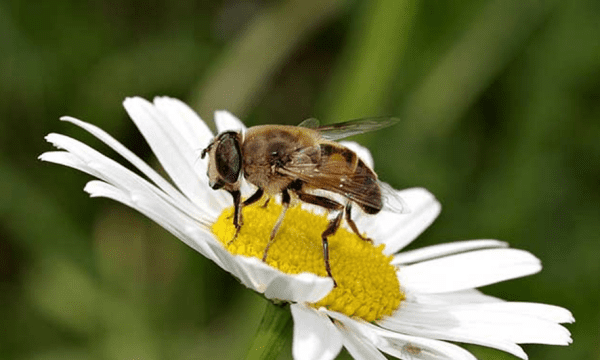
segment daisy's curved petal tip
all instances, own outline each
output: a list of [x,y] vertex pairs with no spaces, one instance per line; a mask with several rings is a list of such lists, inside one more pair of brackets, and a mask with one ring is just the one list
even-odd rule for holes
[[157,107],[160,108],[164,106],[173,106],[178,107],[183,106],[187,108],[188,108],[188,105],[177,99],[166,96],[155,96],[152,100],[152,104]]
[[158,102],[164,101],[177,103],[180,104],[186,104],[181,101],[181,100],[167,96],[155,96],[152,101],[156,104]]
[[133,96],[129,97],[126,97],[123,101],[123,105],[127,104],[128,103],[141,101],[139,102],[148,102],[147,100],[139,96]]
[[218,133],[226,131],[242,131],[246,129],[245,125],[235,116],[229,112],[224,110],[217,110],[214,114],[214,121],[217,128]]
[[73,122],[80,121],[79,119],[69,116],[62,116],[58,119],[61,121]]
[[167,96],[155,96],[152,101],[155,106],[160,109],[164,109],[167,107],[171,107],[178,110],[184,110],[187,112],[193,112],[194,116],[200,119],[199,117],[189,105],[182,101],[178,99]]
[[154,105],[146,99],[137,96],[135,97],[127,97],[123,102],[123,106],[130,117],[134,122],[136,118],[140,118],[144,119],[154,112]]

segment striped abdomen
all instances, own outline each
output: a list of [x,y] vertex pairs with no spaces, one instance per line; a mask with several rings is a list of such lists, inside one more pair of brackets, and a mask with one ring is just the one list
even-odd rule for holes
[[318,170],[329,178],[327,189],[338,193],[345,196],[360,206],[362,210],[369,214],[377,214],[383,207],[382,193],[377,180],[377,176],[354,152],[347,148],[336,143],[320,143],[321,157]]

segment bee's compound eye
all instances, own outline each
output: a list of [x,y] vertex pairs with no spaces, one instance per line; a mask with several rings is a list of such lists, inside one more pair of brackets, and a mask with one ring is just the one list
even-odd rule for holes
[[236,132],[226,132],[221,135],[215,152],[216,168],[223,181],[227,183],[234,183],[238,180],[241,168],[241,152]]

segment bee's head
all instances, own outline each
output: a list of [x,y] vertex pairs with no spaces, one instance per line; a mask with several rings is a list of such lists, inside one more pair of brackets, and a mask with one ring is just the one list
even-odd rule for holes
[[216,190],[224,187],[227,190],[238,190],[242,163],[242,157],[240,145],[241,137],[239,133],[232,131],[227,131],[216,136],[206,148],[202,151],[201,156],[203,159],[208,153],[208,168],[207,173],[209,180],[209,185]]

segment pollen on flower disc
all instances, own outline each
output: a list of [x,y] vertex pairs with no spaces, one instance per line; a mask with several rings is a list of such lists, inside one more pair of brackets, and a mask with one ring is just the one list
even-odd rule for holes
[[[390,314],[397,309],[404,296],[400,289],[395,267],[390,264],[392,257],[383,254],[384,245],[375,246],[361,239],[352,232],[340,227],[336,233],[328,238],[331,271],[338,285],[325,298],[311,305],[316,308],[322,307],[354,317],[359,317],[367,321],[373,321]],[[321,235],[329,223],[325,215],[318,215],[302,209],[299,205],[290,207],[270,249],[266,260],[267,264],[289,274],[296,274],[310,272],[320,276],[326,276]],[[272,230],[282,209],[281,205],[272,201],[264,208],[261,202],[243,208],[243,224],[237,238],[228,245],[235,233],[232,217],[233,208],[226,209],[212,226],[212,231],[222,244],[233,254],[262,258]]]

